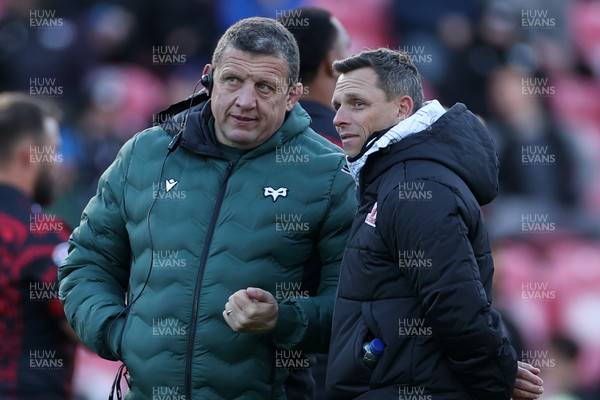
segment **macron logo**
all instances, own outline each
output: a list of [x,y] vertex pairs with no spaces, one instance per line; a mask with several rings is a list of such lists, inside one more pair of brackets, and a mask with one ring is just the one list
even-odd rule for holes
[[287,194],[288,188],[282,187],[276,190],[271,187],[265,187],[264,190],[264,197],[271,196],[272,196],[273,202],[277,200],[279,196],[283,197],[287,197]]
[[166,192],[168,192],[173,188],[179,183],[179,181],[171,178],[172,179],[166,179],[165,184],[166,188]]

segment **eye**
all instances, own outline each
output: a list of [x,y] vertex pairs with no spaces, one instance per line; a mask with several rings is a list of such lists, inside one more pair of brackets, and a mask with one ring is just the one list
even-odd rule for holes
[[221,77],[221,82],[228,87],[233,88],[237,87],[241,84],[242,80],[236,76],[230,75],[229,76],[225,76]]
[[357,108],[361,108],[365,106],[365,103],[363,101],[359,100],[354,100],[353,103],[353,107]]
[[267,94],[274,92],[275,90],[271,85],[264,83],[258,83],[256,87],[261,92]]

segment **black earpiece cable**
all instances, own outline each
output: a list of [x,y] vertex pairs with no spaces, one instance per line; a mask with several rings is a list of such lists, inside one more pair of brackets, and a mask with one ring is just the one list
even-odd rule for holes
[[[150,215],[158,197],[158,193],[157,191],[149,208],[146,216],[148,232],[150,243],[151,257],[149,270],[143,286],[137,296],[131,301],[126,306],[112,321],[108,331],[108,337],[110,337],[110,333],[115,323],[123,314],[129,310],[132,306],[140,297],[148,284],[151,274],[154,260],[153,239],[150,223]],[[184,116],[179,132],[172,139],[167,148],[167,153],[164,158],[160,170],[158,184],[158,188],[160,191],[160,183],[162,180],[164,169],[168,156],[175,151],[181,141],[182,136],[186,126],[188,117],[192,106],[195,93],[198,86],[202,81],[202,79],[195,84],[190,100],[189,106]],[[123,373],[123,369],[126,368],[124,363],[120,366],[110,391],[109,400],[113,400],[113,395],[116,388],[117,396],[117,400],[122,400],[122,395],[120,387],[121,378],[127,373]]]

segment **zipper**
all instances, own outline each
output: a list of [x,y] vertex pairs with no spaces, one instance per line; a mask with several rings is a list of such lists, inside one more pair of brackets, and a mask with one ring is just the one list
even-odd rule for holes
[[217,199],[210,222],[202,254],[194,292],[193,306],[190,324],[190,333],[188,338],[185,371],[185,391],[186,399],[192,399],[192,366],[193,350],[196,332],[196,322],[198,314],[199,302],[201,291],[201,286],[206,263],[216,224],[229,179],[238,160],[229,162]]

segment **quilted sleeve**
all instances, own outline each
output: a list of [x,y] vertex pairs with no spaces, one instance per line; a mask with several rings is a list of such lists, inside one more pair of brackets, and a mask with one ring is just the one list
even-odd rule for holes
[[59,268],[59,298],[63,305],[67,319],[82,341],[100,356],[110,360],[116,360],[120,357],[118,345],[125,321],[125,299],[130,267],[130,252],[129,241],[122,210],[123,192],[128,170],[130,156],[136,143],[137,135],[125,144],[112,164],[100,178],[96,195],[92,198],[84,209],[79,227],[75,229],[69,240],[69,254]]

